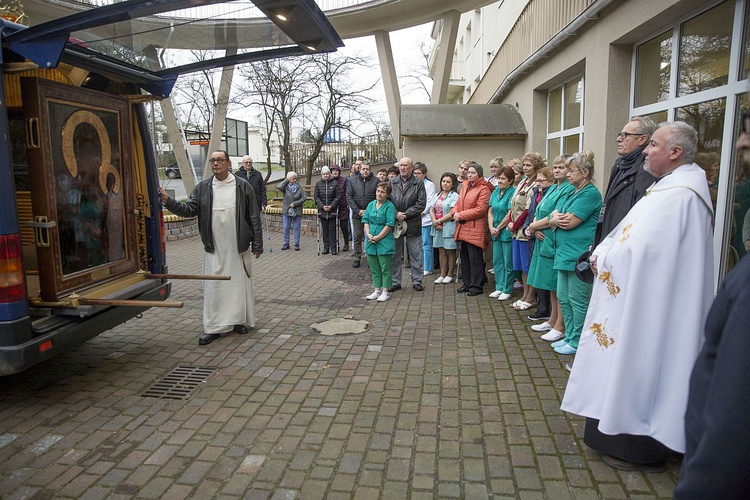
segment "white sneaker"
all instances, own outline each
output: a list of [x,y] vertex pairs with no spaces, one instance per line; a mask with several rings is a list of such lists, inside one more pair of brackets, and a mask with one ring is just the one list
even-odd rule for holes
[[565,337],[565,334],[553,328],[554,329],[551,329],[545,334],[541,336],[541,339],[549,342],[553,342],[561,339]]
[[454,279],[450,276],[448,276],[443,279],[442,283],[445,284],[451,283],[453,280]]
[[434,280],[435,285],[436,284],[440,284],[444,282],[444,278],[441,276],[438,277],[438,278]]
[[494,298],[500,297],[498,296],[503,293],[502,291],[498,290],[495,291],[489,294],[489,297]]
[[381,292],[380,290],[376,290],[365,298],[368,300],[373,300],[377,299],[381,296]]
[[490,268],[488,271],[489,274],[493,274],[494,276],[495,272],[494,268]]
[[423,275],[426,276],[431,275],[432,273],[432,271],[423,271]]
[[384,292],[380,294],[380,295],[377,299],[378,302],[384,302],[390,299],[388,292]]
[[546,321],[538,325],[532,325],[531,328],[532,330],[540,332],[545,332],[551,330],[552,330],[552,326],[547,322]]
[[511,294],[506,293],[502,293],[497,297],[499,301],[503,301],[508,300],[511,296]]

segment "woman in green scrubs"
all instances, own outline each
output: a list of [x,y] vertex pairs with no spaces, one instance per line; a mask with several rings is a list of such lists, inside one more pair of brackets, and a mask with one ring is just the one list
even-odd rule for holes
[[531,326],[534,331],[547,332],[540,338],[552,342],[563,339],[565,330],[563,319],[556,293],[558,273],[554,268],[554,258],[556,249],[555,232],[550,226],[548,217],[559,203],[568,198],[575,189],[567,180],[567,162],[570,157],[566,155],[560,155],[554,160],[553,175],[555,183],[543,198],[537,208],[534,221],[528,227],[528,232],[536,234],[536,241],[530,266],[528,281],[535,289],[550,290],[550,319],[539,325]]
[[571,158],[568,165],[568,180],[575,189],[566,199],[559,201],[555,210],[549,215],[549,224],[555,231],[556,249],[553,268],[558,271],[557,292],[565,327],[565,337],[551,345],[558,354],[572,355],[576,353],[593,285],[582,281],[574,274],[578,257],[592,245],[602,202],[602,195],[592,182],[594,170],[593,151],[582,151]]

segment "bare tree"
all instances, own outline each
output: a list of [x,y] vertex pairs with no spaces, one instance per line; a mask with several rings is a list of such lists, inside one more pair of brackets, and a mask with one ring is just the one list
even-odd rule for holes
[[271,173],[271,137],[278,133],[285,165],[285,171],[289,171],[292,164],[290,150],[292,139],[292,127],[295,119],[302,114],[304,107],[316,97],[309,84],[310,77],[309,73],[313,68],[309,58],[295,58],[291,59],[268,60],[252,64],[243,69],[241,73],[247,83],[237,92],[242,101],[248,105],[259,107],[261,110],[268,139],[266,143],[267,180]]
[[432,82],[434,81],[430,75],[430,67],[429,60],[431,49],[425,41],[418,42],[418,48],[420,52],[420,56],[415,63],[411,63],[407,70],[403,71],[404,89],[409,93],[422,94],[426,95],[428,102],[431,98]]
[[307,185],[312,182],[313,167],[325,143],[327,134],[336,126],[347,130],[351,128],[352,118],[346,116],[348,111],[355,114],[373,100],[365,95],[374,88],[378,81],[370,82],[358,79],[353,74],[357,69],[368,64],[368,59],[360,56],[350,56],[338,54],[321,54],[310,58],[316,70],[311,76],[310,83],[315,86],[317,94],[315,99],[308,105],[311,109],[310,115],[314,120],[310,129],[310,135],[313,143],[311,151],[307,159]]

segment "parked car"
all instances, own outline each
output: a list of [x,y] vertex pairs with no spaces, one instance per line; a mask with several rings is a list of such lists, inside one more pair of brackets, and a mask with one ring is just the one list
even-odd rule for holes
[[181,173],[178,166],[176,162],[172,164],[171,164],[165,168],[165,173],[168,178],[173,179],[177,179],[181,178]]

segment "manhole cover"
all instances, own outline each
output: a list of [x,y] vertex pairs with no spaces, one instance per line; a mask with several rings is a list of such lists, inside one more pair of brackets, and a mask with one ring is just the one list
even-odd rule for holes
[[142,394],[142,397],[147,397],[163,399],[187,399],[195,389],[211,375],[217,369],[213,368],[186,366],[181,366],[174,369],[161,379],[157,381]]
[[322,335],[330,336],[339,335],[347,335],[363,333],[370,329],[372,325],[368,321],[343,318],[335,318],[323,322],[312,324],[311,327],[314,331]]

